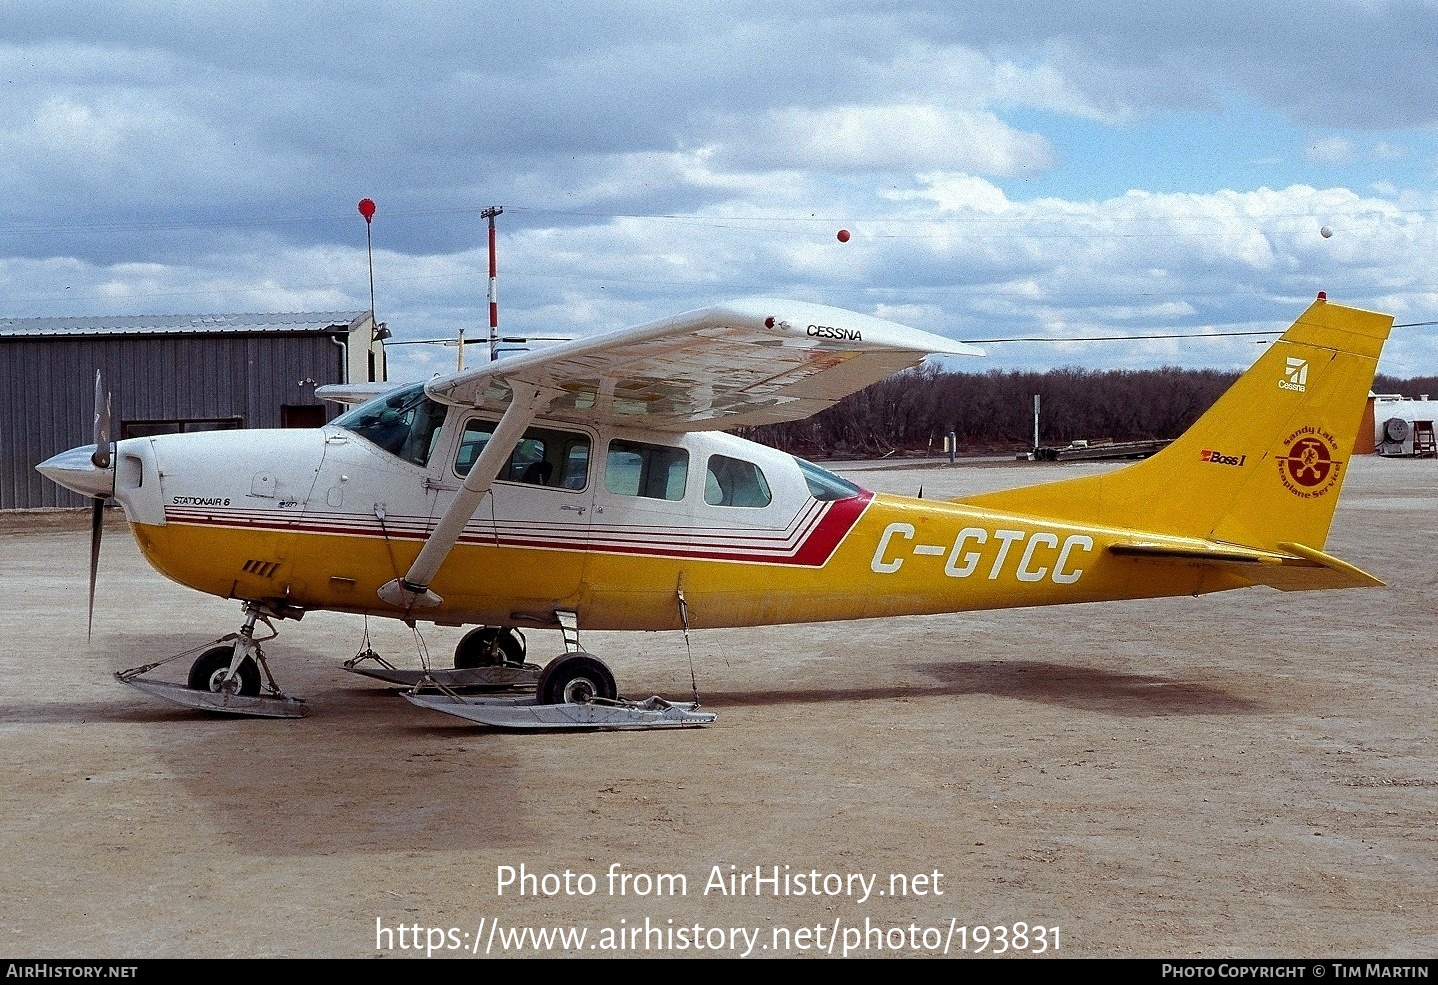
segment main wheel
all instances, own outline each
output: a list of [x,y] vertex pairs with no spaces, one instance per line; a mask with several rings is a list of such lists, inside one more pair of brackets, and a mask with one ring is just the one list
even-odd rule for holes
[[[227,645],[213,647],[200,655],[192,665],[188,679],[188,688],[219,693],[226,690],[225,677],[233,657],[233,648]],[[245,696],[259,696],[261,683],[259,670],[253,659],[246,658],[241,664],[237,673],[239,694]],[[236,682],[230,682],[229,687],[233,690]]]
[[508,628],[487,626],[474,629],[465,635],[456,646],[454,658],[455,669],[469,669],[486,666],[505,665],[522,665],[526,652],[526,646],[522,636]]
[[563,655],[550,662],[542,671],[537,686],[538,697],[541,704],[585,703],[593,699],[615,699],[618,695],[615,680],[608,667],[596,657],[586,653],[578,652]]

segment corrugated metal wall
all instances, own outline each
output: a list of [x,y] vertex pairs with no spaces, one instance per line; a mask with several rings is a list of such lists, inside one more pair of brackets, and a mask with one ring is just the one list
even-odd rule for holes
[[86,505],[86,500],[42,478],[33,466],[58,452],[92,442],[93,394],[95,371],[100,370],[113,397],[113,432],[118,438],[121,421],[241,417],[246,428],[279,427],[282,405],[315,404],[314,385],[344,382],[344,351],[330,335],[260,334],[199,336],[151,335],[0,338],[0,509]]

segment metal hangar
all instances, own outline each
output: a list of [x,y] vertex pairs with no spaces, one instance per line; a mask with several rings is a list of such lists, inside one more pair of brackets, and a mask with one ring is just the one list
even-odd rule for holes
[[91,442],[95,376],[99,370],[112,397],[113,434],[118,438],[199,430],[320,426],[335,411],[313,395],[317,385],[386,380],[384,341],[389,331],[366,312],[165,316],[0,318],[0,509],[83,506],[83,498],[42,479],[33,467],[58,451]]

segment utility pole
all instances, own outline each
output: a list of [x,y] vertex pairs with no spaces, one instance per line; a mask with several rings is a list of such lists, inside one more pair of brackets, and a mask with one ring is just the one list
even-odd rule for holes
[[488,302],[490,322],[489,341],[489,358],[491,363],[497,361],[499,344],[498,324],[497,277],[496,235],[495,218],[503,212],[503,207],[493,206],[482,211],[481,216],[488,220]]
[[1040,409],[1040,395],[1036,394],[1033,397],[1033,450],[1036,455],[1039,448],[1039,431]]

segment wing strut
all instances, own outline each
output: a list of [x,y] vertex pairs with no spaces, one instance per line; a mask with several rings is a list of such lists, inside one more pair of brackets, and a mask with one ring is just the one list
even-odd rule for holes
[[402,609],[431,608],[440,604],[443,599],[429,590],[429,585],[456,543],[463,530],[509,457],[515,445],[536,415],[549,401],[537,386],[510,378],[512,400],[448,508],[405,575],[382,586],[377,593],[381,599]]

